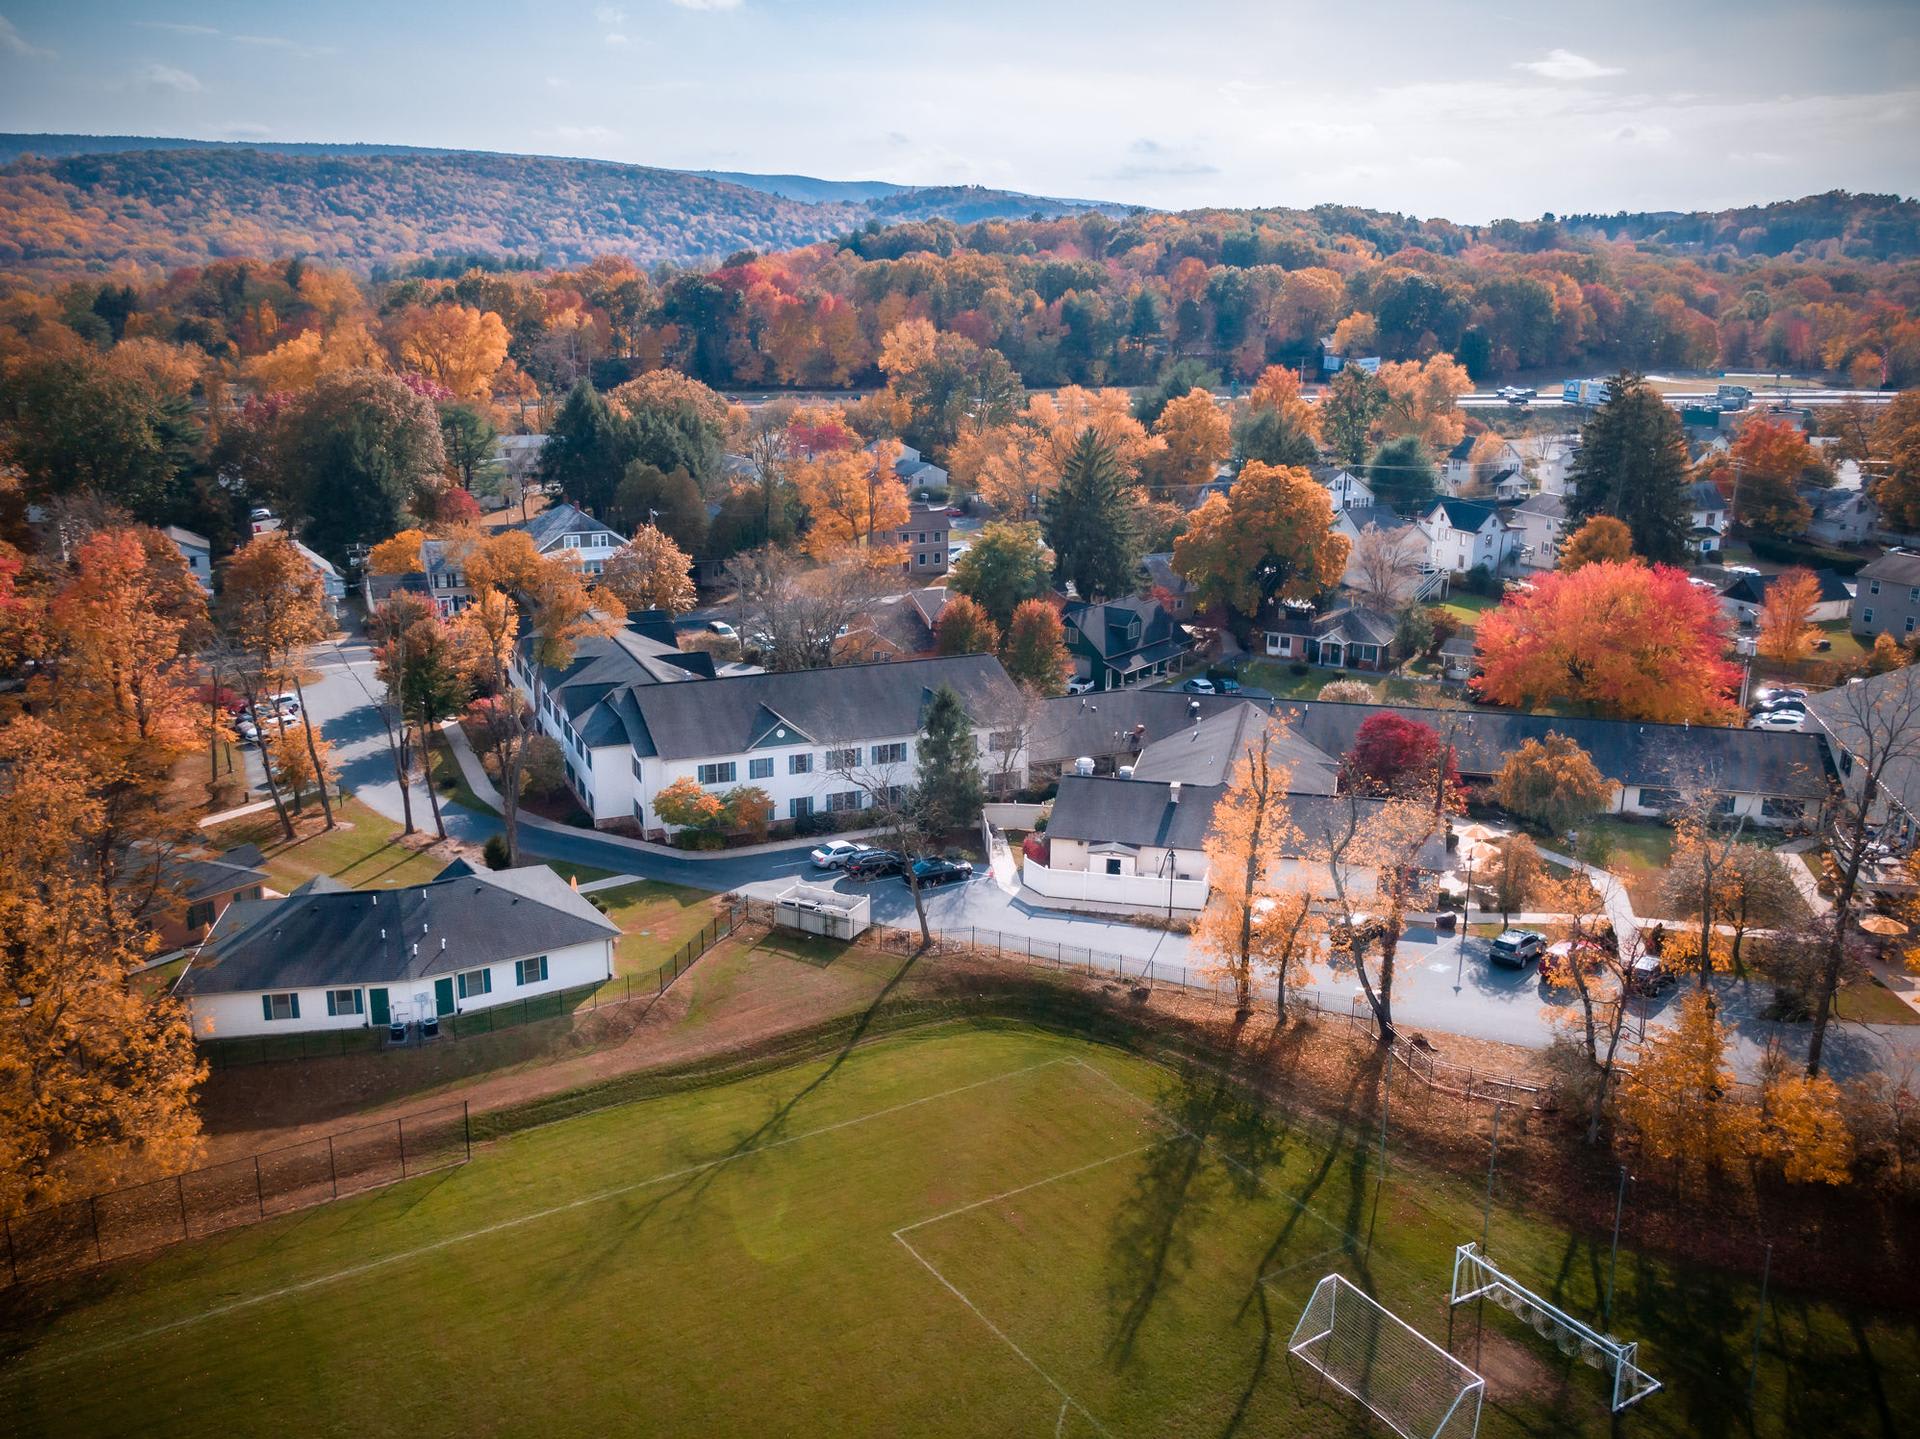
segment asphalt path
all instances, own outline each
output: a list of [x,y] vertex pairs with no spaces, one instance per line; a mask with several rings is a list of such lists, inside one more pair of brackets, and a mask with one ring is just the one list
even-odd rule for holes
[[[1578,1023],[1574,996],[1540,983],[1536,965],[1518,972],[1490,964],[1486,941],[1413,926],[1400,943],[1394,998],[1396,1020],[1417,1029],[1540,1048]],[[1096,915],[1042,908],[1004,890],[983,870],[970,881],[928,891],[923,900],[933,929],[1006,949],[1136,975],[1151,963],[1156,978],[1201,980],[1188,936]],[[560,833],[526,826],[520,835],[523,853],[715,892],[737,891],[769,900],[798,878],[868,894],[875,923],[916,929],[912,895],[897,877],[857,886],[841,874],[816,870],[807,859],[813,840],[750,855],[695,858],[639,850],[586,830]],[[314,651],[308,665],[315,678],[304,687],[310,715],[332,747],[344,788],[395,824],[403,819],[400,791],[374,700],[380,691],[369,646],[357,639]],[[1728,978],[1717,982],[1721,1013],[1734,1027],[1733,1065],[1744,1075],[1756,1073],[1770,1044],[1791,1055],[1804,1054],[1808,1026],[1765,1019],[1767,987]],[[1831,1071],[1842,1076],[1920,1062],[1920,1027],[1836,1024],[1827,1045]],[[1348,1009],[1361,991],[1351,966],[1322,961],[1310,967],[1310,988],[1323,1005]],[[449,835],[477,846],[502,829],[498,818],[445,801],[442,808]],[[1670,1024],[1682,988],[1636,1006],[1634,1026]],[[432,822],[425,785],[416,778],[412,788],[414,825],[431,833]],[[249,751],[248,766],[258,784],[258,753]]]

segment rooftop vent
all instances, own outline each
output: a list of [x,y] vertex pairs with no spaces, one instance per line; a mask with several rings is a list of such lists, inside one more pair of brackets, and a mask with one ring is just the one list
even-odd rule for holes
[[1169,802],[1176,805],[1180,802],[1182,785],[1180,781],[1174,781],[1169,784]]

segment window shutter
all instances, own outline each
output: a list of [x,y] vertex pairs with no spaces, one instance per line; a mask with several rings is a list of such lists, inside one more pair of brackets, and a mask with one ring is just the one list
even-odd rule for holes
[[360,1014],[364,1012],[364,992],[357,989],[354,992],[354,1014]]
[[291,1018],[297,1020],[300,1016],[300,1003],[297,991],[290,996],[291,1006]]
[[271,995],[262,995],[263,1015],[263,1020],[270,1021],[273,1019],[272,1008],[272,999]]

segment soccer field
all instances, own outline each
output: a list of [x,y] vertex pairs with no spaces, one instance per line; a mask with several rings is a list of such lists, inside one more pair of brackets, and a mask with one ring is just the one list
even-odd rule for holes
[[[1343,1435],[1363,1432],[1359,1409],[1285,1354],[1288,1337],[1317,1279],[1335,1269],[1443,1343],[1452,1246],[1480,1234],[1477,1192],[1397,1162],[1382,1191],[1371,1132],[1337,1144],[1200,1076],[1183,1077],[1112,1051],[1021,1028],[951,1025],[730,1084],[597,1112],[486,1145],[467,1166],[174,1249],[51,1294],[5,1296],[0,1425],[8,1434],[533,1435]],[[1791,1301],[1775,1306],[1761,1362],[1757,1428],[1744,1421],[1752,1292],[1728,1281],[1681,1277],[1623,1255],[1615,1329],[1643,1341],[1642,1364],[1669,1384],[1626,1421],[1640,1434],[1885,1434],[1920,1402],[1912,1331]],[[1483,1435],[1607,1434],[1602,1377],[1491,1308],[1478,1346],[1465,1308],[1454,1349],[1489,1376]],[[1494,1215],[1492,1252],[1576,1313],[1592,1317],[1606,1251],[1503,1210]]]

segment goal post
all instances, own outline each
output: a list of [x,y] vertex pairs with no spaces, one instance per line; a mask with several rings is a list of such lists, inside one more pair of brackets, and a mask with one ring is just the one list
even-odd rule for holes
[[1569,1357],[1578,1357],[1591,1366],[1609,1372],[1612,1378],[1611,1411],[1617,1413],[1662,1389],[1662,1384],[1637,1366],[1637,1341],[1623,1341],[1591,1328],[1501,1271],[1472,1241],[1456,1249],[1450,1303],[1453,1307],[1483,1296],[1517,1316]]
[[1470,1439],[1477,1434],[1484,1388],[1482,1377],[1336,1272],[1319,1280],[1293,1331],[1287,1350],[1405,1439]]

